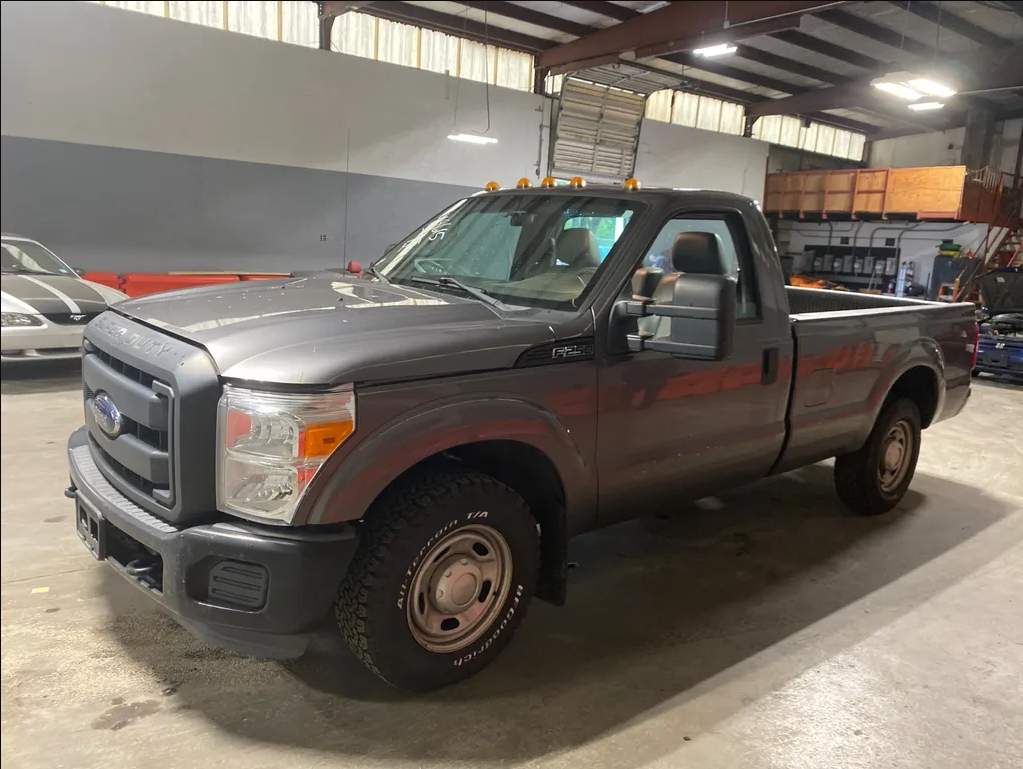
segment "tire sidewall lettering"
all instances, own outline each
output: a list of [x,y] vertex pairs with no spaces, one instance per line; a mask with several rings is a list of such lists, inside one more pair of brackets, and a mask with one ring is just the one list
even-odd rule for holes
[[432,535],[416,554],[403,576],[402,582],[399,588],[396,604],[397,610],[404,611],[410,583],[424,557],[439,540],[459,527],[475,522],[486,520],[489,516],[489,511],[472,511],[465,515],[449,521]]
[[522,599],[524,589],[524,585],[518,584],[511,599],[509,607],[502,620],[490,637],[471,652],[460,656],[453,661],[454,667],[459,667],[478,657],[489,649],[507,627],[514,616]]

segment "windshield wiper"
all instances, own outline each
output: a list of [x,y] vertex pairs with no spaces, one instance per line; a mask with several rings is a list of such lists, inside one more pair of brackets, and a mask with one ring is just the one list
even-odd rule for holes
[[440,276],[435,279],[413,275],[406,278],[413,281],[433,285],[451,286],[459,289],[465,293],[491,306],[500,306],[502,302],[481,289],[470,286],[451,276]]
[[371,263],[368,267],[364,268],[364,271],[376,278],[381,282],[387,284],[392,283],[389,278],[379,271],[379,269],[376,265]]

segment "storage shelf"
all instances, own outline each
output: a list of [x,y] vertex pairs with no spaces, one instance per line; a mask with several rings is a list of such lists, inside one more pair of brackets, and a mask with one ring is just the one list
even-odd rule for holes
[[968,172],[964,165],[909,168],[880,168],[849,170],[791,172],[767,174],[764,212],[779,218],[813,221],[834,220],[955,221],[981,223],[1013,227],[1019,222],[1023,190],[1023,179],[1014,175],[987,170]]

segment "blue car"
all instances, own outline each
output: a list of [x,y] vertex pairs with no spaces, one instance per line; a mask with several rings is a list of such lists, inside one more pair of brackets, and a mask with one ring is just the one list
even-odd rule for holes
[[984,303],[981,313],[978,352],[973,375],[977,376],[982,373],[997,375],[1023,383],[1023,270],[1017,267],[992,270],[979,278],[981,296]]

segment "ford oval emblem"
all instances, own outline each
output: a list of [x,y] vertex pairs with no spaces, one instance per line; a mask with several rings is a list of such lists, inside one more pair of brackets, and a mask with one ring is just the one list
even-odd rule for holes
[[92,412],[97,425],[103,433],[112,438],[116,438],[121,433],[123,426],[123,419],[121,413],[108,394],[99,391],[94,397],[91,404]]

